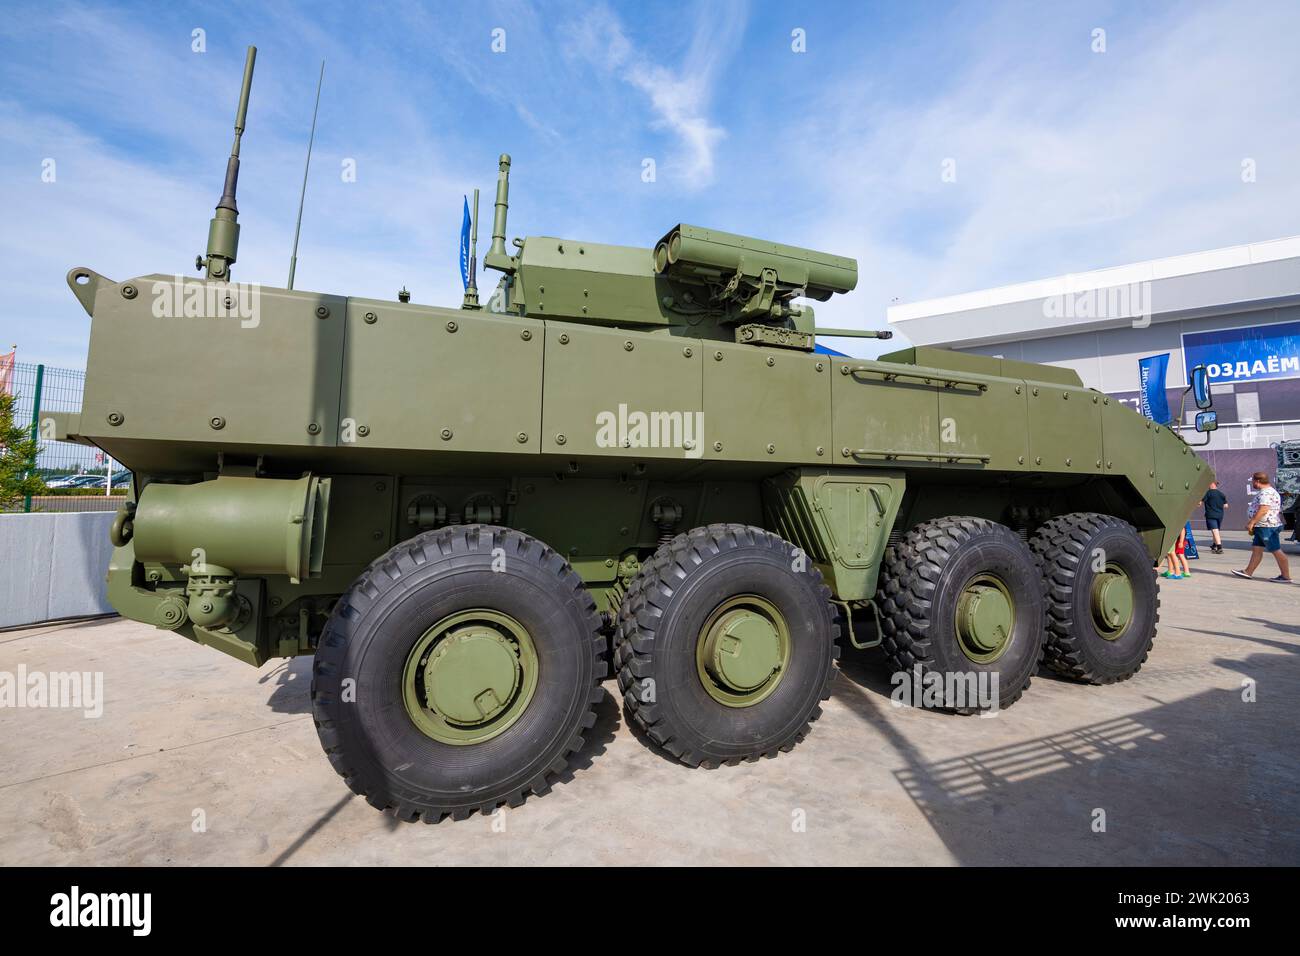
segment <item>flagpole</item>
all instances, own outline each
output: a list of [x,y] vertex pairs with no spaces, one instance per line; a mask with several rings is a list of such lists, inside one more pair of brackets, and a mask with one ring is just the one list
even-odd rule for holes
[[480,309],[476,281],[476,255],[477,231],[479,212],[479,191],[476,187],[474,191],[474,197],[471,222],[471,237],[468,276],[468,284],[465,291],[462,308],[471,309]]

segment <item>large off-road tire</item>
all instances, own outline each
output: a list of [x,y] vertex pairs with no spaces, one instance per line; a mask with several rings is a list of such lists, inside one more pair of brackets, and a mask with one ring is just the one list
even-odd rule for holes
[[[887,549],[876,600],[882,616],[882,647],[892,673],[905,675],[912,702],[964,714],[991,709],[992,699],[970,700],[969,681],[973,673],[978,693],[992,695],[991,679],[981,674],[997,674],[997,707],[1002,710],[1016,702],[1030,683],[1043,655],[1044,605],[1040,572],[1028,547],[1012,529],[988,519],[956,516],[931,520],[914,527]],[[921,693],[927,682],[944,680],[945,693],[937,697]],[[991,685],[980,688],[981,679]]]
[[312,686],[313,715],[326,755],[351,789],[379,809],[391,808],[398,819],[436,822],[447,814],[460,820],[476,809],[486,813],[503,803],[516,807],[529,791],[539,795],[548,789],[548,778],[566,769],[566,757],[583,744],[582,731],[594,724],[593,704],[601,698],[603,640],[595,604],[566,560],[535,538],[501,527],[467,524],[426,532],[400,544],[373,562],[338,602],[322,634],[316,654]]
[[1029,543],[1041,567],[1047,597],[1047,635],[1045,663],[1059,674],[1087,683],[1105,684],[1128,679],[1140,669],[1152,647],[1158,620],[1159,597],[1152,562],[1136,530],[1124,520],[1102,514],[1076,513],[1052,519],[1040,527]]
[[763,529],[737,524],[713,524],[674,537],[643,566],[620,606],[615,642],[615,664],[627,715],[652,741],[688,765],[714,767],[792,749],[819,715],[834,675],[838,631],[827,585],[809,559],[790,543]]

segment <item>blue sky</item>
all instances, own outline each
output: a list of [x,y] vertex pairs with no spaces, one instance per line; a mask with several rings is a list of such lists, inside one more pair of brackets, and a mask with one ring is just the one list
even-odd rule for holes
[[[260,48],[239,184],[242,231],[237,280],[284,284],[317,69],[328,61],[295,285],[335,293],[391,297],[405,284],[417,302],[456,305],[460,294],[456,254],[462,195],[479,186],[488,219],[498,153],[513,154],[510,235],[546,234],[647,247],[679,220],[855,256],[861,269],[858,290],[817,308],[820,324],[880,328],[888,305],[1024,280],[1300,233],[1299,4],[1246,4],[640,3],[221,4],[9,4],[0,31],[0,290],[0,349],[17,342],[20,360],[83,366],[89,322],[63,281],[68,268],[81,264],[116,279],[154,272],[190,274],[221,186],[245,46]],[[870,342],[830,342],[858,355],[875,352]],[[204,30],[207,52],[191,51],[194,29]],[[656,161],[655,182],[641,181],[646,158]],[[792,50],[794,30],[803,30],[807,52]],[[346,160],[356,161],[356,182],[341,177]],[[497,28],[505,30],[505,52],[491,49]],[[54,159],[55,181],[41,181],[47,159]],[[1253,161],[1254,182],[1242,181],[1245,160]]]

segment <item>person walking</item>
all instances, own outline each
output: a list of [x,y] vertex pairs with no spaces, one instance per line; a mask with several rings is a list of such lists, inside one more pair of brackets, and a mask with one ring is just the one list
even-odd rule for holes
[[1220,529],[1228,505],[1226,496],[1219,488],[1218,481],[1211,483],[1202,500],[1206,527],[1210,531],[1213,540],[1211,551],[1215,554],[1222,554],[1223,550]]
[[1244,570],[1232,569],[1232,575],[1250,579],[1259,565],[1265,552],[1272,554],[1278,565],[1280,574],[1270,580],[1290,584],[1291,578],[1288,558],[1281,549],[1280,532],[1282,526],[1280,494],[1270,485],[1268,473],[1260,471],[1252,475],[1252,486],[1255,490],[1248,508],[1248,519],[1246,530],[1253,533],[1251,556]]

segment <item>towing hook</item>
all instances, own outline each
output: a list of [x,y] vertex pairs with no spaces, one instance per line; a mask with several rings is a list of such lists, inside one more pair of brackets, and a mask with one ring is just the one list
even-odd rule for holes
[[123,547],[132,539],[134,531],[133,523],[136,511],[136,501],[126,501],[117,511],[110,529],[110,539],[114,547]]

